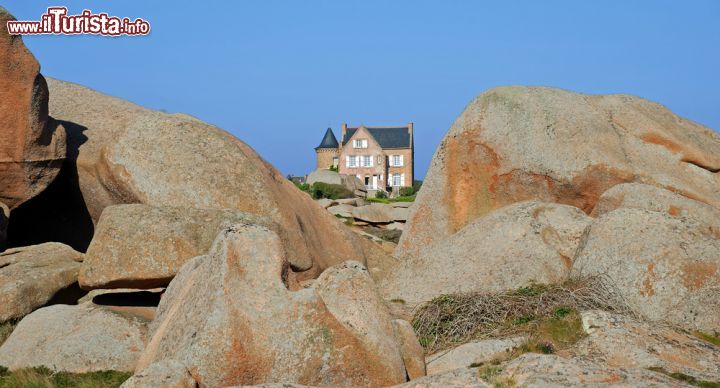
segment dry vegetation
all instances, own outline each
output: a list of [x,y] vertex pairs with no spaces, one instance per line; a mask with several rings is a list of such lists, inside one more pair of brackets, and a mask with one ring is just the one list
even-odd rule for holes
[[0,388],[16,388],[20,387],[45,388],[114,388],[119,386],[133,374],[129,372],[103,371],[77,374],[62,372],[56,372],[44,367],[21,369],[10,372],[5,367],[0,367]]
[[498,293],[475,293],[444,295],[418,307],[415,311],[412,324],[415,329],[421,344],[428,354],[474,340],[486,338],[524,335],[530,339],[521,351],[533,351],[550,353],[570,345],[580,339],[583,334],[578,310],[598,309],[620,313],[634,315],[627,305],[601,276],[571,280],[559,285],[545,285],[535,284],[515,290]]

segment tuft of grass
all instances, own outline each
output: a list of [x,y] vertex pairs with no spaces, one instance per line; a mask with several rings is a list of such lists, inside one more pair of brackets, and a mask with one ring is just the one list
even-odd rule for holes
[[0,388],[20,387],[31,388],[67,388],[71,387],[76,388],[116,388],[132,376],[132,372],[103,371],[83,373],[79,374],[64,372],[56,372],[44,367],[37,367],[8,371],[5,367],[4,372],[0,370]]
[[496,388],[505,388],[516,387],[517,383],[510,377],[505,377],[501,376],[502,370],[499,366],[493,365],[484,365],[479,367],[478,372],[478,376],[483,380],[491,384]]
[[[711,334],[702,332],[698,331],[692,334],[701,339],[720,347],[720,334],[718,333]],[[1,339],[0,342],[1,344]]]
[[720,388],[720,381],[711,381],[699,380],[692,376],[687,375],[679,372],[670,372],[661,367],[651,367],[646,369],[656,372],[664,374],[676,380],[681,381],[693,386],[704,388]]
[[391,303],[404,304],[402,305],[406,304],[406,301],[403,299],[397,298],[395,298],[390,300]]
[[4,343],[13,331],[15,328],[17,324],[17,322],[11,321],[7,321],[9,322],[0,323],[0,346]]
[[[426,352],[431,353],[473,340],[494,337],[525,335],[535,342],[528,351],[543,351],[542,347],[538,347],[539,341],[548,341],[553,344],[551,349],[561,349],[568,343],[575,343],[584,334],[578,310],[598,309],[635,316],[633,312],[602,277],[588,277],[580,279],[573,279],[558,285],[546,285],[534,284],[514,290],[496,293],[473,293],[442,295],[418,307],[415,311],[412,324]],[[545,352],[551,348],[546,345]]]

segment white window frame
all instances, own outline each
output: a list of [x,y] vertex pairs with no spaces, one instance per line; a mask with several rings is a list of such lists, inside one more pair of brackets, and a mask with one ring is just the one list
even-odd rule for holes
[[348,155],[347,158],[346,162],[346,166],[349,168],[356,168],[358,167],[357,162],[357,157],[353,155]]
[[402,180],[401,174],[392,174],[391,177],[391,186],[394,187],[400,187],[401,185],[401,178]]
[[354,139],[353,142],[353,148],[360,149],[364,149],[368,148],[368,143],[367,139]]
[[395,167],[403,167],[404,164],[403,155],[390,155],[390,166]]
[[373,160],[374,158],[370,155],[364,155],[362,156],[361,157],[361,161],[360,165],[363,167],[373,167]]

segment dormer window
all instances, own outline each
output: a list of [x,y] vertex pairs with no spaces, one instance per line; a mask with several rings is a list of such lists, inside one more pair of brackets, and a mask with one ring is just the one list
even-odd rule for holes
[[353,142],[353,148],[368,148],[368,143],[367,139],[354,139]]

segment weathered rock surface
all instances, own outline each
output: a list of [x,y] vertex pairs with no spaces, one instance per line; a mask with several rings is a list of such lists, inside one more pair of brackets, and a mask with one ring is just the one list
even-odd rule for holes
[[76,283],[83,255],[60,243],[47,243],[33,246],[9,249],[0,254],[0,322],[25,316],[37,308],[43,306],[59,293]]
[[380,289],[387,299],[402,299],[411,304],[427,301],[442,294],[479,291],[492,292],[518,288],[532,281],[543,283],[561,282],[569,275],[574,255],[583,234],[591,219],[580,210],[571,206],[530,201],[516,204],[496,210],[476,220],[451,237],[421,252],[418,256],[401,259],[398,266],[379,274]]
[[187,369],[180,363],[176,361],[162,361],[153,364],[141,371],[137,372],[129,379],[122,384],[120,388],[194,388],[198,386]]
[[580,276],[601,274],[606,276],[631,307],[652,321],[664,321],[679,325],[689,330],[720,331],[720,255],[720,235],[700,220],[690,217],[677,217],[665,212],[657,212],[632,208],[621,208],[603,215],[593,222],[573,266],[573,273]]
[[96,289],[89,292],[84,296],[78,300],[78,304],[85,303],[90,303],[96,306],[100,306],[108,310],[127,315],[133,315],[152,322],[155,317],[157,308],[165,288],[145,289],[120,289]]
[[245,222],[261,224],[282,233],[269,218],[250,213],[228,210],[183,208],[177,207],[160,207],[138,204],[109,206],[103,211],[80,271],[79,280],[80,286],[85,289],[108,288],[153,288],[167,285],[183,264],[193,257],[207,254],[215,238],[223,228],[238,222]]
[[393,319],[392,322],[396,339],[398,340],[406,372],[410,379],[415,379],[426,375],[426,365],[425,361],[424,350],[419,342],[412,326],[408,321],[401,319]]
[[38,194],[50,184],[58,173],[66,156],[66,135],[63,127],[48,116],[48,91],[46,81],[40,73],[40,66],[35,58],[24,45],[21,36],[9,34],[6,25],[8,21],[16,19],[0,6],[0,200],[12,209]]
[[394,221],[399,221],[404,222],[408,219],[409,213],[409,209],[404,207],[397,207],[391,204],[392,208],[392,212],[391,210],[392,217]]
[[327,169],[319,169],[308,174],[306,181],[310,186],[316,182],[320,182],[345,186],[349,191],[354,193],[357,191],[360,196],[364,196],[366,191],[366,187],[358,177],[354,175],[341,174]]
[[489,388],[494,386],[480,378],[477,368],[462,368],[452,370],[447,372],[428,376],[416,379],[406,383],[394,386],[397,388],[432,388],[436,387],[451,388]]
[[687,386],[686,385],[665,375],[640,368],[624,369],[618,369],[580,359],[570,359],[552,355],[544,355],[532,353],[526,353],[504,365],[498,381],[511,383],[515,386],[530,387],[591,386],[611,386],[632,387],[636,386],[673,387]]
[[641,182],[665,188],[720,208],[720,135],[709,129],[679,117],[660,105],[635,97],[624,95],[591,96],[542,87],[503,87],[487,91],[471,102],[450,129],[436,151],[422,188],[411,213],[409,224],[396,251],[397,255],[414,255],[420,250],[452,235],[483,214],[512,203],[531,199],[572,205],[590,213],[601,194],[616,184],[627,182]]
[[71,146],[78,153],[72,168],[77,170],[80,193],[93,220],[97,221],[104,208],[111,205],[127,203],[140,203],[157,206],[232,209],[268,216],[286,232],[291,244],[287,248],[291,265],[296,271],[307,270],[302,276],[312,278],[325,268],[346,260],[366,261],[378,253],[367,243],[354,235],[259,156],[250,147],[227,132],[186,115],[164,113],[143,108],[128,102],[104,95],[75,84],[49,79],[48,84],[51,92],[50,111],[53,116],[66,122]]
[[356,219],[366,221],[372,223],[389,223],[395,221],[395,211],[400,209],[394,209],[390,204],[374,203],[368,204],[370,205],[352,208],[352,216]]
[[75,305],[55,305],[40,309],[25,317],[18,325],[7,340],[0,348],[0,364],[12,370],[31,367],[45,366],[54,370],[77,373],[106,370],[133,371],[143,348],[147,322],[133,317],[127,317],[89,304]]
[[619,208],[633,208],[665,213],[674,217],[691,217],[697,219],[720,234],[720,209],[659,187],[638,183],[619,184],[602,194],[591,214],[596,218]]
[[454,369],[467,368],[474,364],[479,365],[495,360],[499,360],[506,356],[514,349],[522,344],[526,339],[522,337],[502,339],[490,339],[466,343],[447,351],[442,351],[427,357],[427,371],[428,375],[432,375],[449,371]]
[[338,205],[332,206],[328,208],[327,209],[328,212],[333,215],[348,218],[352,217],[352,211],[354,207],[350,205],[344,204],[340,204]]
[[208,256],[195,258],[187,263],[171,283],[158,309],[158,315],[151,327],[152,337],[142,356],[138,371],[162,360],[175,360],[185,366],[200,385],[219,386],[281,382],[315,385],[393,385],[405,380],[405,372],[399,346],[395,340],[390,317],[367,272],[361,264],[354,262],[343,263],[324,271],[318,279],[299,291],[290,292],[283,282],[287,268],[282,245],[278,237],[268,229],[252,225],[236,225],[220,234]]
[[571,356],[591,359],[597,362],[601,362],[615,368],[644,368],[642,369],[659,368],[669,373],[679,373],[706,381],[720,381],[720,348],[697,338],[670,328],[633,320],[622,316],[601,311],[582,312],[583,326],[588,336],[572,347]]
[[322,198],[315,201],[318,205],[326,209],[330,207],[338,204],[338,202],[334,200],[325,198]]

